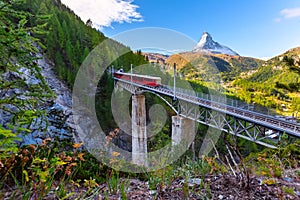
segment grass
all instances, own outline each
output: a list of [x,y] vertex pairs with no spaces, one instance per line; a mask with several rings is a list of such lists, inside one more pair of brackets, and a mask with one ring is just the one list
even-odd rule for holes
[[[79,197],[86,199],[92,199],[98,195],[111,196],[117,195],[122,199],[128,199],[129,178],[135,178],[147,182],[149,186],[149,190],[164,191],[169,191],[174,185],[174,181],[182,180],[181,191],[185,199],[192,195],[200,196],[204,199],[212,197],[212,193],[208,184],[201,181],[200,185],[197,185],[197,189],[189,187],[189,181],[194,178],[199,178],[204,181],[206,174],[220,174],[229,173],[218,157],[203,157],[195,161],[186,157],[182,158],[175,163],[157,171],[140,174],[133,174],[118,172],[102,165],[87,152],[80,148],[82,144],[59,143],[47,140],[40,146],[31,145],[20,148],[17,153],[1,159],[1,163],[6,164],[0,167],[0,171],[2,179],[1,184],[0,198],[4,197],[4,191],[8,191],[7,188],[16,188],[11,192],[10,199],[19,198],[21,194],[22,199],[42,199],[50,195],[58,199],[63,199]],[[276,179],[284,176],[284,170],[288,167],[292,167],[297,169],[299,157],[299,143],[296,143],[277,150],[268,150],[255,154],[249,156],[245,161],[252,172],[258,175],[267,177],[265,184],[274,184]],[[292,194],[292,190],[288,188],[282,188],[287,193]],[[300,170],[295,172],[300,176]]]

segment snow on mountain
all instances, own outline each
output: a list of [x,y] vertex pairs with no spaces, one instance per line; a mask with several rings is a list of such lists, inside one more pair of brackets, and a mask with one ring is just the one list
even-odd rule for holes
[[218,43],[213,40],[211,35],[207,32],[204,32],[198,44],[194,47],[193,52],[209,53],[218,54],[224,54],[236,56],[238,56],[240,55],[228,47],[225,46]]

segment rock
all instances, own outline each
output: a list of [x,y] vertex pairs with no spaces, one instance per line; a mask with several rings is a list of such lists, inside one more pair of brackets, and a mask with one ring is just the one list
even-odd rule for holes
[[189,186],[190,187],[192,187],[196,185],[200,185],[202,181],[202,179],[196,178],[192,178],[188,180]]
[[116,138],[112,140],[113,143],[122,149],[126,151],[131,152],[132,150],[132,138],[131,136],[127,134],[122,131],[120,131],[120,133]]
[[[196,178],[191,178],[187,180],[189,187],[193,187],[197,185],[200,185],[202,181],[202,179]],[[186,180],[182,180],[181,183],[184,183],[185,181]]]
[[283,180],[288,182],[291,183],[293,182],[293,179],[288,177],[284,177],[286,178],[283,178]]
[[223,195],[219,195],[218,198],[219,199],[221,200],[225,197]]
[[149,193],[150,195],[154,195],[158,192],[155,190],[150,190]]
[[[46,118],[41,117],[34,120],[34,121],[30,127],[31,133],[27,134],[20,134],[18,135],[22,140],[19,145],[37,144],[41,144],[42,140],[48,138],[62,140],[69,140],[78,143],[81,141],[77,135],[75,127],[72,118],[72,96],[71,92],[63,82],[57,78],[53,70],[53,65],[45,57],[42,53],[42,49],[38,48],[41,51],[35,55],[40,58],[37,63],[41,70],[41,72],[50,88],[52,89],[56,96],[56,98],[40,104],[39,106],[41,110],[46,110]],[[31,74],[29,70],[25,68],[21,68],[20,71],[22,73],[8,72],[2,75],[8,80],[12,81],[18,79],[25,79],[26,84],[36,84],[41,83],[35,76]],[[19,99],[26,98],[26,96],[21,95],[26,92],[26,86],[23,88],[18,88],[9,90],[2,94],[0,90],[0,96],[5,97],[17,94]],[[0,123],[5,127],[10,121],[12,116],[7,112],[0,110]],[[14,110],[17,108],[7,105],[8,110]]]

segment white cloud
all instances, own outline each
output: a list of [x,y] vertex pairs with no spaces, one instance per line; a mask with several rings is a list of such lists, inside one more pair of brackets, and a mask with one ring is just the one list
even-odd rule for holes
[[297,8],[285,9],[281,10],[280,12],[281,16],[284,16],[282,17],[287,19],[289,18],[293,18],[300,17],[300,7],[295,7]]
[[280,12],[280,13],[283,17],[287,19],[287,18],[291,18],[300,17],[300,7],[296,8],[292,8],[288,9],[289,8],[284,9],[281,11]]
[[129,23],[137,21],[143,21],[141,14],[137,10],[138,6],[133,4],[133,0],[60,0],[71,9],[85,22],[90,18],[93,23],[94,27],[101,29],[103,27],[110,27],[113,22],[121,23],[125,22]]
[[282,18],[275,18],[274,21],[278,23],[282,21]]
[[278,23],[282,21],[284,19],[288,19],[300,17],[300,7],[295,7],[297,8],[287,8],[280,11],[280,16],[282,17],[275,18],[274,21]]

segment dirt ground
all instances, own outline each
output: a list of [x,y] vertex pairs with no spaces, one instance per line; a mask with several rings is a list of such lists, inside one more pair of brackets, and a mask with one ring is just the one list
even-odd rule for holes
[[[179,178],[166,185],[157,184],[157,187],[151,190],[147,182],[135,179],[121,180],[121,181],[127,181],[127,185],[124,187],[123,198],[119,183],[119,188],[113,195],[107,183],[102,184],[87,193],[87,188],[82,186],[78,187],[71,186],[66,188],[68,190],[66,194],[73,192],[67,199],[89,199],[94,200],[109,199],[113,200],[126,199],[138,199],[148,200],[152,199],[163,200],[168,199],[172,200],[191,199],[206,199],[229,200],[242,200],[247,199],[252,200],[300,200],[300,178],[270,179],[258,177],[249,177],[249,187],[248,189],[244,178],[242,178],[238,175],[221,174],[219,175],[206,175],[203,182],[200,177],[195,177],[185,181]],[[2,194],[2,199],[11,199],[14,190],[11,188],[7,188]],[[53,190],[44,199],[58,199]],[[14,199],[22,199],[22,195],[20,193],[16,193]],[[266,183],[268,179],[270,183]],[[30,198],[35,200],[35,197]]]

